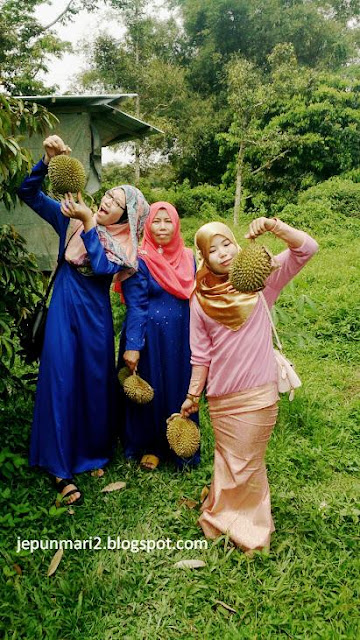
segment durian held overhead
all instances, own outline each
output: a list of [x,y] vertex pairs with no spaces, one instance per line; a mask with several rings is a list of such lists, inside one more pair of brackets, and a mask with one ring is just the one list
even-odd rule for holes
[[200,442],[200,432],[196,424],[188,418],[183,417],[180,413],[175,413],[167,419],[167,429],[166,434],[170,448],[181,458],[190,458],[197,452]]
[[266,279],[270,274],[272,270],[272,255],[265,246],[256,244],[252,239],[247,246],[240,250],[237,256],[233,260],[229,276],[232,286],[241,293],[251,293],[259,291],[264,288]]
[[154,395],[154,391],[152,387],[144,380],[133,371],[133,374],[125,378],[123,385],[124,392],[129,399],[139,404],[147,404],[153,399]]
[[73,193],[77,193],[84,190],[86,182],[86,173],[83,165],[79,160],[68,155],[61,155],[63,154],[54,156],[50,161],[48,168],[48,174],[53,192],[58,194]]

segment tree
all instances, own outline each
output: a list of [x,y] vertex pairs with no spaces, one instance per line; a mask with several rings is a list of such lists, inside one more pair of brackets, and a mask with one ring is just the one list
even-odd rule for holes
[[[235,57],[228,65],[227,69],[228,79],[228,100],[232,115],[232,122],[227,132],[219,135],[220,140],[234,150],[235,156],[235,181],[234,224],[238,224],[242,201],[244,181],[245,176],[250,173],[257,173],[270,168],[277,159],[285,156],[288,152],[289,138],[278,128],[272,128],[271,133],[261,126],[261,122],[268,111],[273,97],[272,88],[260,72],[251,62]],[[251,150],[254,146],[262,155],[262,164],[255,169],[251,169]]]
[[302,67],[298,64],[293,45],[277,45],[268,59],[270,74],[263,75],[249,62],[236,58],[228,66],[228,100],[233,120],[227,131],[219,135],[222,146],[231,156],[227,171],[223,178],[225,182],[236,181],[235,221],[237,219],[240,206],[244,206],[243,189],[247,189],[246,204],[270,209],[274,202],[283,203],[296,199],[297,192],[329,177],[357,167],[360,160],[360,99],[358,75],[350,69],[347,78]]
[[22,176],[31,169],[32,159],[30,152],[21,145],[25,133],[28,136],[36,132],[44,133],[57,122],[56,117],[41,106],[34,103],[30,104],[17,99],[0,94],[0,201],[4,202],[5,206],[10,207],[16,200],[16,189]]
[[[223,70],[233,54],[237,54],[259,66],[267,70],[267,57],[277,44],[292,43],[299,64],[308,66],[312,68],[321,66],[334,69],[343,66],[357,51],[357,29],[354,24],[360,15],[359,2],[331,2],[315,0],[227,0],[178,0],[177,4],[181,6],[190,54],[188,63],[190,82],[201,92],[208,95],[214,91],[218,94],[223,89],[226,75]],[[354,19],[351,27],[348,23],[350,17]]]
[[[63,42],[50,30],[58,22],[64,22],[71,19],[78,11],[85,8],[89,11],[95,10],[100,5],[100,0],[69,0],[66,6],[48,25],[42,26],[33,14],[36,6],[44,4],[44,0],[28,0],[24,3],[17,0],[1,0],[0,5],[0,82],[8,93],[23,95],[31,95],[54,91],[56,87],[46,87],[43,82],[37,79],[39,72],[46,72],[49,56],[61,57],[64,52],[70,48],[69,43]],[[50,0],[47,0],[46,4],[51,4]]]
[[[121,3],[120,15],[127,29],[122,41],[104,34],[100,35],[94,43],[90,42],[88,48],[91,68],[81,75],[82,86],[87,89],[100,88],[104,90],[136,92],[137,96],[133,104],[127,105],[127,109],[140,119],[148,119],[165,132],[160,141],[162,155],[165,160],[169,153],[178,153],[177,144],[179,132],[183,125],[189,109],[188,105],[191,100],[186,84],[185,69],[177,62],[179,29],[175,21],[171,18],[162,21],[157,20],[146,14],[146,3],[142,0],[130,0],[125,4]],[[153,137],[135,145],[135,184],[139,183],[141,166],[149,162],[153,151],[159,149],[159,137]],[[114,0],[110,0],[114,7],[120,4]]]

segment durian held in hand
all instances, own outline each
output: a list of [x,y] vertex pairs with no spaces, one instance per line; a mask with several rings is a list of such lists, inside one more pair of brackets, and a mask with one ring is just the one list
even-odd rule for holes
[[67,155],[57,155],[52,158],[49,164],[48,173],[52,189],[54,193],[62,194],[69,193],[76,193],[81,192],[84,190],[86,182],[86,175],[84,167],[78,159],[70,157]]
[[272,270],[272,266],[273,262],[271,253],[262,245],[257,245],[253,239],[249,244],[239,251],[238,255],[233,260],[229,276],[230,281],[233,287],[240,292],[245,293],[252,293],[263,289],[267,278],[270,274]]
[[70,158],[71,149],[58,135],[53,135],[46,138],[43,143],[45,151],[44,161],[48,166],[48,172],[52,189],[54,193],[61,195],[67,193],[77,193],[84,190],[86,182],[86,172],[81,162],[75,158]]
[[200,441],[200,431],[196,424],[188,418],[183,417],[180,413],[174,413],[167,420],[167,430],[166,434],[170,448],[181,458],[189,458],[195,455],[199,447]]
[[127,378],[132,375],[132,371],[130,370],[128,366],[125,366],[121,368],[118,373],[118,379],[122,387],[124,386],[124,383]]
[[123,384],[123,388],[125,393],[129,399],[139,404],[147,404],[152,400],[154,396],[154,392],[153,388],[134,371],[132,374],[125,378]]

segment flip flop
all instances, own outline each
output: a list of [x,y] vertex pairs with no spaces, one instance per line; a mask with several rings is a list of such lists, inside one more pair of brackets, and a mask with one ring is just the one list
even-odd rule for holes
[[140,463],[140,467],[143,469],[151,471],[155,470],[158,466],[160,462],[160,460],[156,455],[150,454],[145,454],[141,459]]

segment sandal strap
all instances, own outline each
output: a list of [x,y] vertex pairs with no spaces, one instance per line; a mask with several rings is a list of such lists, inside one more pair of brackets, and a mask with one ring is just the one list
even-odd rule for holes
[[65,478],[57,482],[55,477],[54,482],[55,488],[57,489],[59,493],[66,488],[66,486],[70,485],[71,484],[75,484],[73,478]]
[[62,496],[64,500],[66,498],[67,498],[76,493],[79,493],[81,497],[81,493],[78,488],[71,490]]

